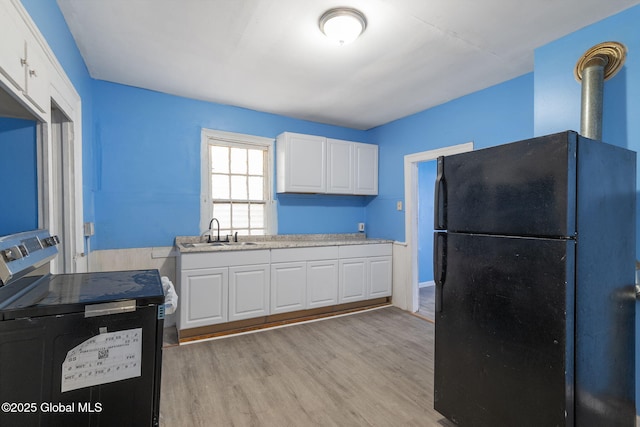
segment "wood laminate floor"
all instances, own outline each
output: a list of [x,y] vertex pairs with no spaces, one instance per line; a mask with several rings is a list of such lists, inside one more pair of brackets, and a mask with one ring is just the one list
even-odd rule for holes
[[164,348],[163,360],[160,426],[448,426],[454,426],[433,410],[433,347],[434,325],[397,308],[389,307],[346,316],[216,340]]
[[419,288],[419,308],[418,313],[426,318],[431,321],[435,322],[435,286],[428,286]]

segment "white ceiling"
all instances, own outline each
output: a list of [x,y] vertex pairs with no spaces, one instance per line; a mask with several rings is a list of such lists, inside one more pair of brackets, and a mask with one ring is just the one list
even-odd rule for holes
[[[533,71],[534,49],[640,2],[634,0],[226,0],[58,0],[59,5],[93,78],[144,88],[176,95],[359,129],[369,129],[521,75]],[[332,45],[318,29],[318,18],[327,10],[339,6],[355,7],[365,14],[369,25],[362,36],[349,46]]]

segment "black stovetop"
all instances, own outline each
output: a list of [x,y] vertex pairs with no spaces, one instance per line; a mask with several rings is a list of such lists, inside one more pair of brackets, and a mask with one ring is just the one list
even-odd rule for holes
[[57,315],[85,311],[85,306],[93,304],[126,300],[135,300],[137,306],[164,303],[164,295],[158,270],[135,270],[128,271],[64,274],[49,274],[37,277],[24,277],[15,282],[0,288],[2,298],[0,302],[0,320],[6,320],[24,317],[37,317],[49,315]]

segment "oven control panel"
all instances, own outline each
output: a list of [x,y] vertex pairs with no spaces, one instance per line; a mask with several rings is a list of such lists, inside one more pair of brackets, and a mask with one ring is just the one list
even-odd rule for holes
[[58,236],[52,235],[46,230],[33,230],[35,231],[24,232],[6,236],[0,237],[0,285],[6,285],[10,280],[15,279],[43,265],[51,260],[57,254],[57,250],[56,246],[60,243]]

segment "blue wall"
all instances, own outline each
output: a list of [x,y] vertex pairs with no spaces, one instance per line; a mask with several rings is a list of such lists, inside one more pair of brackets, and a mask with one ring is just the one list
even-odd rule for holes
[[405,241],[404,223],[404,211],[396,211],[396,201],[404,201],[404,156],[406,155],[473,141],[476,149],[532,137],[533,133],[533,74],[528,74],[393,122],[369,131],[370,141],[379,145],[379,194],[367,207],[368,236]]
[[2,173],[3,181],[0,187],[0,236],[38,228],[38,206],[36,128],[36,122],[31,120],[4,118],[0,118],[0,169]]
[[[93,85],[94,109],[94,149],[96,154],[95,173],[96,249],[160,246],[171,246],[176,235],[199,235],[200,211],[200,156],[202,128],[221,130],[274,138],[284,130],[366,142],[366,132],[299,120],[245,109],[189,99],[102,81],[95,81]],[[355,196],[338,197],[317,195],[278,195],[278,226],[280,234],[299,233],[330,233],[357,232],[357,222],[364,222],[368,198]]]
[[94,170],[93,166],[95,162],[93,148],[92,121],[92,81],[82,57],[68,28],[61,12],[55,0],[21,0],[23,5],[50,46],[81,98],[82,106],[83,193],[84,222],[95,221],[93,196],[94,188]]
[[[623,43],[628,48],[627,59],[623,68],[617,75],[604,83],[603,141],[640,152],[640,28],[640,6],[636,6],[621,13],[592,25],[546,45],[536,50],[535,57],[535,134],[540,135],[570,129],[579,130],[581,88],[572,75],[577,60],[591,47],[605,41],[617,41]],[[636,402],[640,397],[640,340],[636,338]],[[636,336],[640,338],[640,304],[636,303]],[[636,234],[636,260],[640,249],[639,240]],[[636,215],[636,230],[640,222]],[[640,412],[640,404],[636,403],[636,410]],[[636,187],[640,188],[639,181],[636,177]],[[637,214],[640,214],[640,208],[637,204]],[[640,199],[637,194],[637,203]]]
[[[535,50],[535,134],[540,135],[570,129],[580,130],[580,105],[581,91],[580,84],[573,78],[573,67],[586,50],[598,43],[611,40],[623,43],[628,48],[627,59],[621,71],[611,79],[605,82],[604,96],[603,139],[608,143],[624,147],[636,151],[640,151],[640,25],[640,5],[609,18]],[[636,254],[640,249],[640,240],[636,239]]]
[[435,183],[437,172],[437,160],[422,162],[418,164],[418,279],[419,283],[433,281],[433,249],[434,199]]

